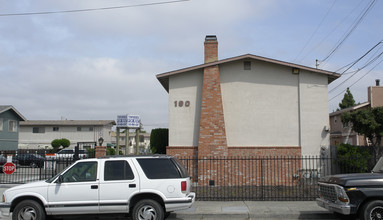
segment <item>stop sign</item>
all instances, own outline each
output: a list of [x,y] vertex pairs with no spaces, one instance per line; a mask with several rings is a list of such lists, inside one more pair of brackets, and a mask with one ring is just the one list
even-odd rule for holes
[[3,172],[6,174],[12,174],[16,169],[15,165],[11,162],[8,162],[4,164],[3,167]]

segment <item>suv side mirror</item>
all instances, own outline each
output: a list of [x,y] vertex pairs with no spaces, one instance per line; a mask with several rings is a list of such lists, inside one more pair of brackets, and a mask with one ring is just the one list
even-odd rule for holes
[[63,177],[64,176],[60,175],[57,180],[56,183],[60,184],[63,183]]

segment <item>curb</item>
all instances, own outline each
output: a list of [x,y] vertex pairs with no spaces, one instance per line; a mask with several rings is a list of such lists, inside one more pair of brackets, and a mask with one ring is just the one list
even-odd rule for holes
[[260,220],[265,219],[263,220],[270,219],[285,219],[289,220],[296,219],[321,219],[334,220],[338,219],[334,214],[324,211],[322,212],[311,212],[289,213],[261,213],[257,214],[243,213],[205,213],[183,212],[176,212],[170,214],[169,218],[174,219],[249,219]]

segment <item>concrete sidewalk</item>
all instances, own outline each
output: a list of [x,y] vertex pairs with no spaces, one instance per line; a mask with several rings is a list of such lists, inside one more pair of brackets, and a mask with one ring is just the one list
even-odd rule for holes
[[[318,206],[315,201],[232,201],[228,202],[212,201],[196,201],[192,207],[186,210],[178,211],[171,214],[168,219],[170,220],[189,219],[255,219],[253,220],[272,219],[337,219],[337,217],[332,213]],[[16,185],[0,185],[0,195],[7,189]],[[121,219],[114,215],[101,217],[96,219],[103,219],[107,220],[116,219]],[[89,218],[83,216],[79,219],[94,219],[94,216]],[[12,219],[10,218],[5,218],[4,220]]]
[[205,201],[197,201],[190,209],[176,212],[171,214],[170,219],[258,219],[332,219],[337,219],[337,217],[332,213],[320,207],[313,201],[271,201],[273,202],[265,201],[266,202],[258,201],[239,201],[227,202]]

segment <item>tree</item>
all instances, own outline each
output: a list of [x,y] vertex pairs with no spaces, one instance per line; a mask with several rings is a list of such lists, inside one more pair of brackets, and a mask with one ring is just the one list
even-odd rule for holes
[[166,128],[156,128],[158,129],[154,129],[151,131],[150,142],[150,147],[153,153],[162,154],[166,154],[166,148],[168,145],[168,129]]
[[54,151],[54,153],[55,151],[56,153],[61,145],[61,140],[60,139],[56,139],[51,142],[51,146],[53,147]]
[[56,139],[51,142],[51,146],[54,148],[54,152],[58,152],[59,148],[62,146],[64,148],[69,147],[70,145],[70,141],[67,139],[64,138],[60,139]]
[[341,102],[342,103],[339,103],[340,110],[354,106],[355,106],[355,101],[352,94],[351,93],[348,87],[347,90]]
[[374,154],[375,162],[382,154],[382,150],[380,146],[381,141],[383,133],[383,107],[375,107],[377,108],[363,109],[352,112],[346,112],[341,115],[341,119],[343,123],[351,123],[352,129],[356,132],[368,138],[371,143]]
[[61,146],[63,146],[63,148],[66,148],[70,146],[70,141],[67,139],[63,138],[62,140],[61,138]]

